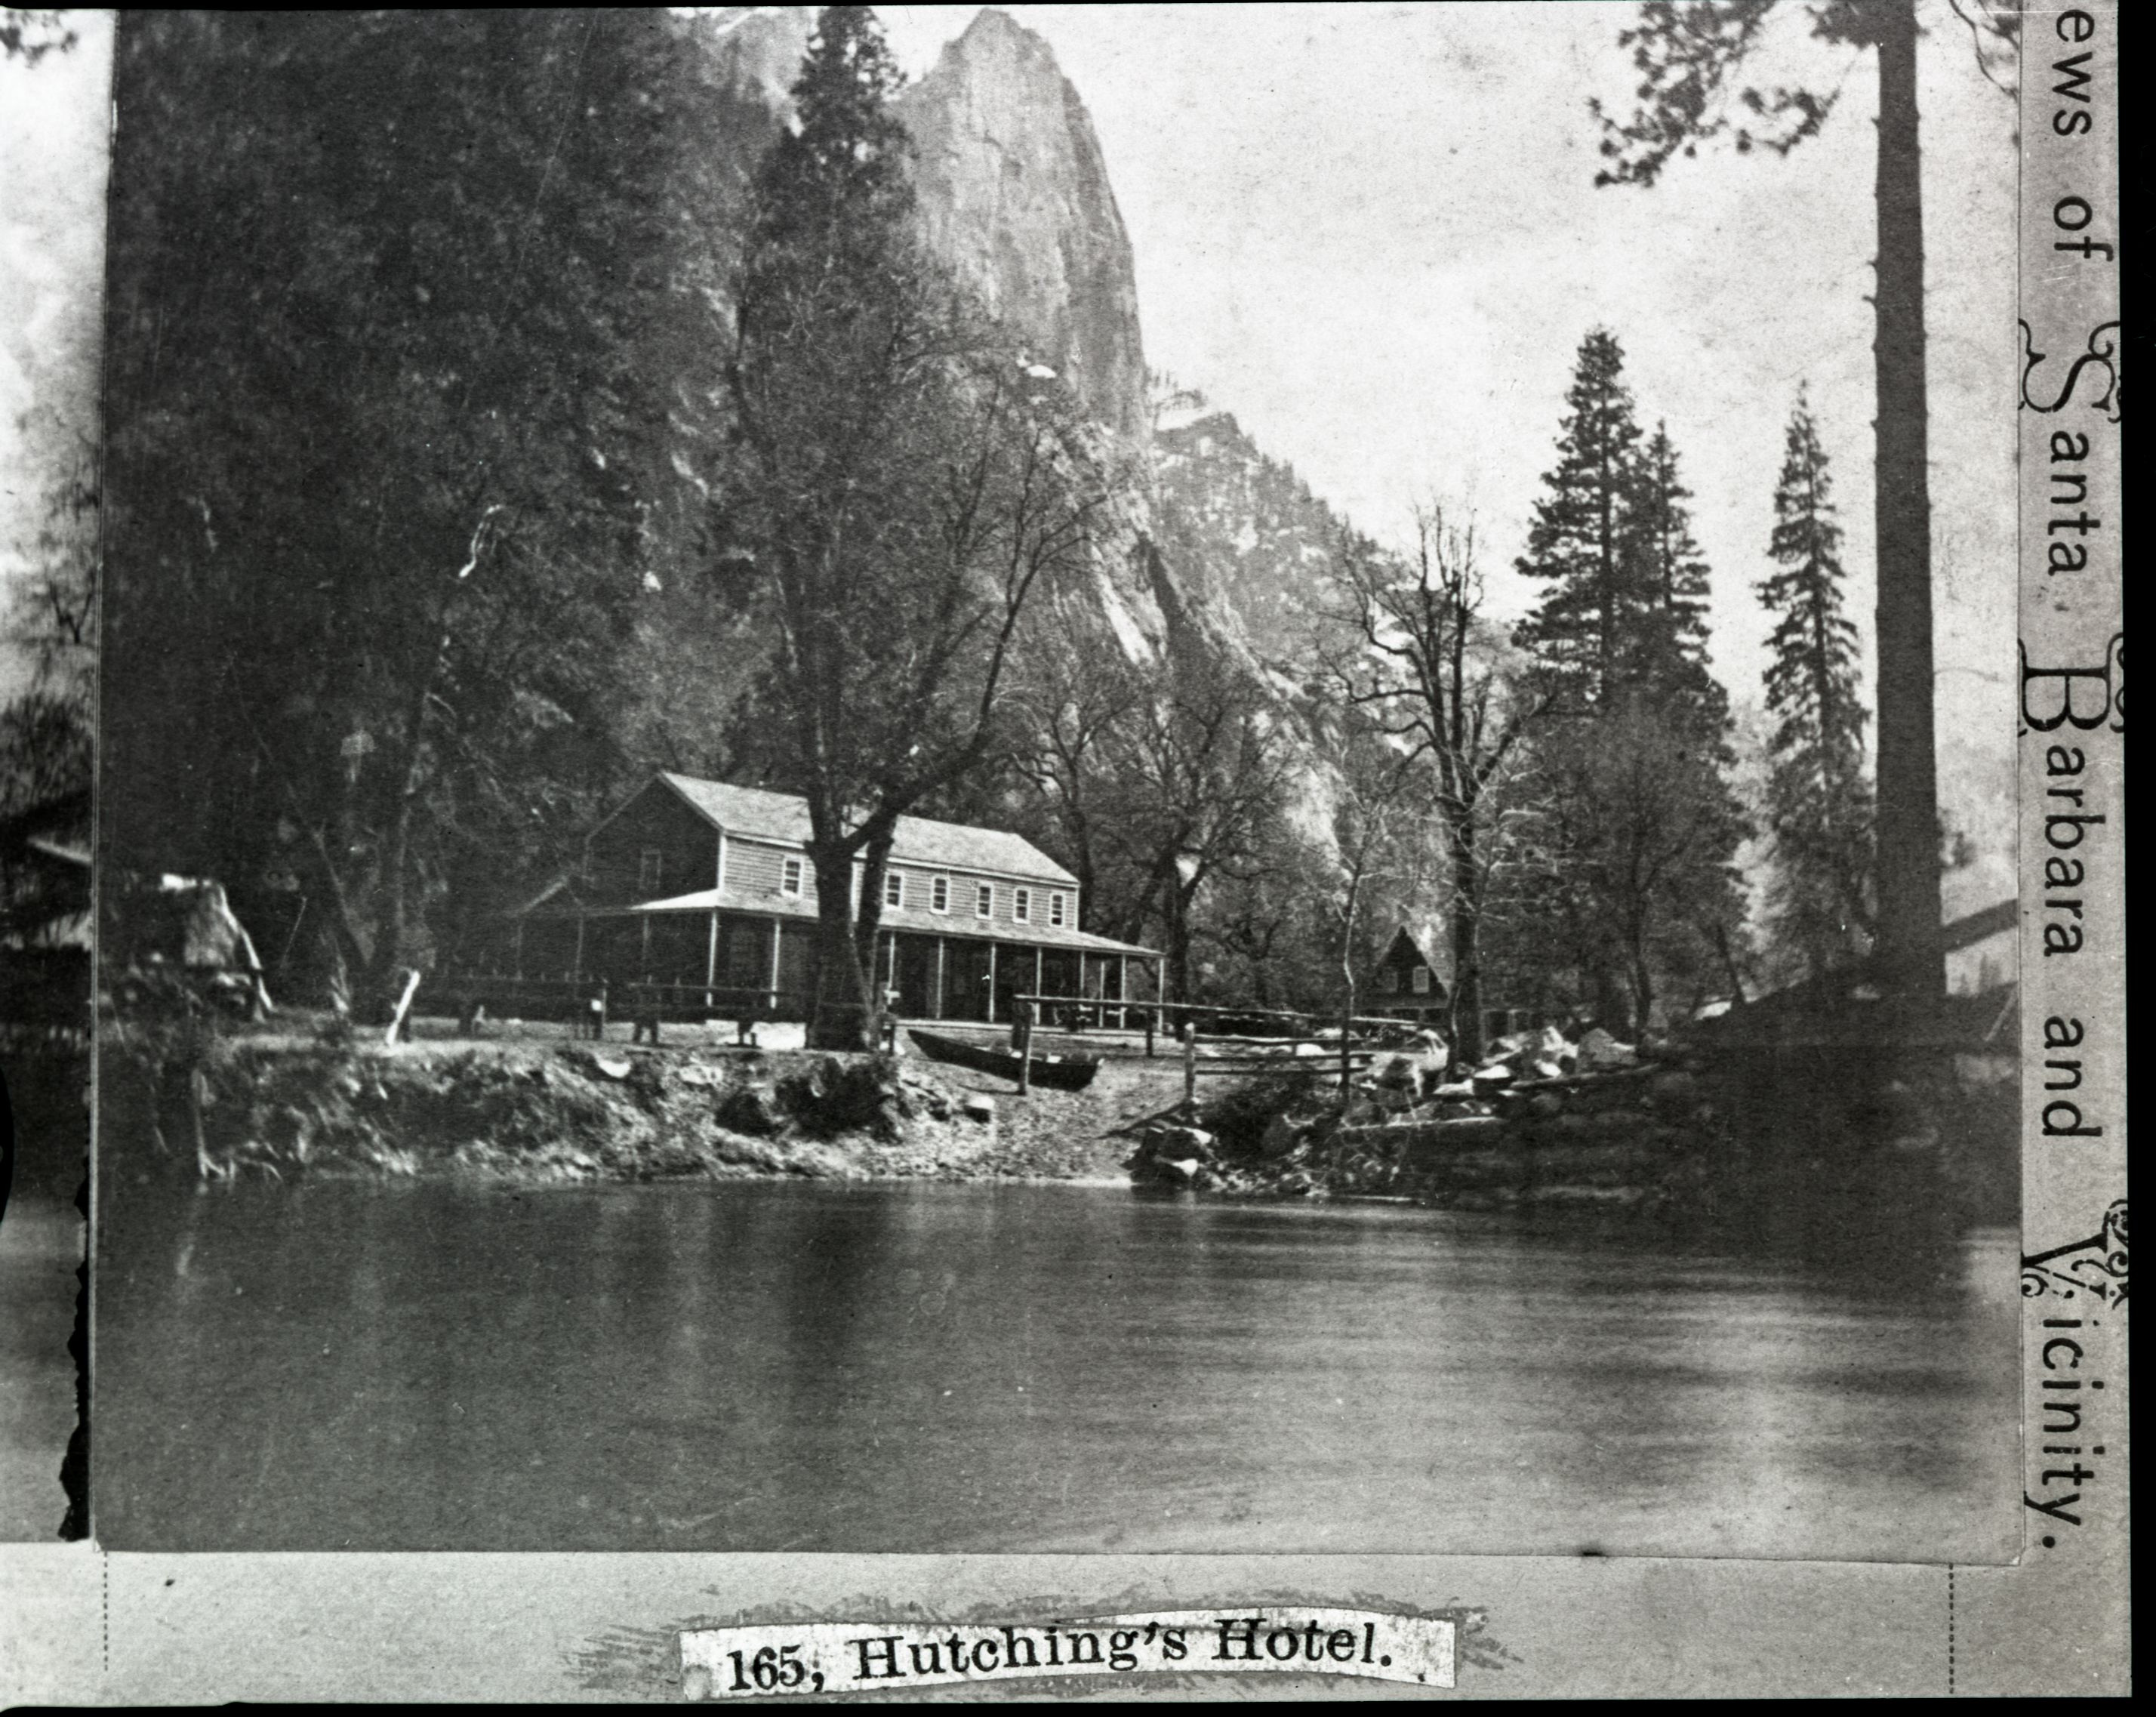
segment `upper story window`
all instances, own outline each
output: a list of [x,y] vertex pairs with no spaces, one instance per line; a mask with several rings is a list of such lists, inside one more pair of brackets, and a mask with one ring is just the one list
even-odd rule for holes
[[639,852],[638,876],[639,891],[648,895],[657,893],[662,886],[664,875],[664,853],[660,848],[644,848]]
[[786,857],[782,861],[781,892],[788,897],[799,897],[803,892],[803,862],[798,857]]
[[1430,994],[1431,974],[1430,969],[1425,966],[1417,966],[1411,973],[1411,987],[1414,993],[1419,995]]
[[1380,969],[1378,974],[1378,990],[1386,994],[1396,994],[1399,988],[1399,975],[1397,967],[1387,966]]
[[988,919],[993,918],[994,910],[994,885],[988,883],[977,884],[975,912],[978,918]]
[[1020,923],[1030,922],[1031,892],[1029,889],[1021,887],[1014,888],[1012,909],[1014,921]]
[[1061,928],[1066,924],[1066,896],[1062,892],[1050,893],[1049,921],[1051,927]]
[[901,907],[904,904],[904,878],[901,873],[891,871],[886,873],[884,883],[884,905],[889,907]]
[[932,911],[941,913],[948,912],[950,902],[950,878],[940,875],[933,879],[931,887],[931,907]]

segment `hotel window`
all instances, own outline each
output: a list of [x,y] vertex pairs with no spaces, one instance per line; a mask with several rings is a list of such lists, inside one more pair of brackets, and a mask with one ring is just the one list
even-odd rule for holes
[[1029,923],[1030,918],[1030,890],[1024,887],[1016,887],[1013,894],[1013,914],[1014,921],[1020,923]]
[[1050,923],[1052,927],[1061,928],[1065,924],[1066,896],[1060,892],[1051,893],[1050,899]]
[[932,880],[931,895],[931,909],[938,913],[947,912],[949,909],[950,882],[948,877],[938,876]]
[[975,910],[977,918],[988,919],[993,918],[994,908],[994,885],[986,883],[977,884],[976,904]]
[[798,897],[802,895],[803,888],[803,861],[800,858],[789,857],[783,859],[782,866],[781,892],[787,896]]
[[646,848],[640,851],[639,866],[639,885],[640,892],[649,895],[657,893],[661,886],[664,870],[664,856],[661,849]]
[[1378,989],[1383,994],[1396,994],[1399,989],[1399,973],[1396,968],[1388,966],[1381,969],[1378,974]]
[[901,907],[904,904],[904,879],[901,873],[892,871],[886,874],[884,887],[884,904],[889,907]]
[[1430,970],[1426,967],[1419,966],[1412,970],[1410,981],[1413,993],[1419,995],[1428,995],[1430,991]]

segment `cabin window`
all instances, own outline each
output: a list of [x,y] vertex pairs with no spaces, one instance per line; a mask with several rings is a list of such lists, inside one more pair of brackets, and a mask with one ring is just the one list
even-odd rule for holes
[[976,918],[988,919],[993,918],[994,908],[994,889],[993,884],[981,883],[977,886],[976,907]]
[[1065,926],[1066,916],[1066,896],[1060,892],[1052,893],[1050,897],[1050,923],[1052,927],[1060,928]]
[[887,872],[884,884],[884,904],[888,907],[901,907],[904,903],[904,880],[902,873]]
[[782,861],[781,892],[788,897],[799,897],[803,892],[803,860],[794,857],[788,857]]
[[1411,987],[1414,993],[1419,995],[1430,994],[1431,973],[1427,967],[1418,966],[1411,973]]
[[647,895],[657,894],[662,885],[664,871],[664,856],[662,849],[645,848],[639,852],[639,891]]
[[949,912],[950,878],[940,876],[934,878],[932,883],[931,907],[932,911],[941,913]]
[[1015,922],[1021,923],[1029,923],[1030,918],[1030,890],[1024,887],[1014,888],[1013,897],[1013,916]]
[[1378,986],[1381,993],[1389,994],[1396,994],[1399,988],[1399,975],[1397,969],[1390,967],[1382,968],[1378,975]]

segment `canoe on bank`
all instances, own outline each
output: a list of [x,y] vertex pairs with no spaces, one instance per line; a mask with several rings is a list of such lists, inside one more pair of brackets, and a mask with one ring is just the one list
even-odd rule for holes
[[[1019,1082],[1023,1058],[1005,1048],[978,1045],[909,1026],[906,1032],[912,1042],[928,1059]],[[1091,1083],[1101,1063],[1096,1056],[1035,1054],[1031,1057],[1030,1083],[1045,1087],[1073,1091],[1083,1090]]]

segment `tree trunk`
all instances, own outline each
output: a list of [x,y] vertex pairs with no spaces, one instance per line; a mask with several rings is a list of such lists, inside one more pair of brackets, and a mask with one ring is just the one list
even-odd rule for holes
[[1476,872],[1475,831],[1471,825],[1454,830],[1451,842],[1453,898],[1450,918],[1453,977],[1451,1016],[1455,1064],[1470,1067],[1479,1065],[1483,1053],[1482,1000],[1480,958],[1481,880]]
[[850,851],[834,856],[816,851],[812,842],[810,855],[819,892],[816,955],[807,1045],[810,1048],[846,1051],[865,1051],[873,1047],[868,985],[856,953],[852,890],[853,862]]
[[1922,234],[1914,0],[1892,0],[1879,8],[1880,102],[1876,175],[1876,388],[1878,691],[1877,846],[1877,970],[1890,994],[1917,1004],[1944,994],[1934,721]]
[[871,1048],[880,1045],[887,1003],[885,983],[880,971],[878,947],[885,884],[894,830],[885,830],[871,836],[864,848],[860,901],[854,917],[853,946],[855,959],[865,979],[864,1033]]
[[1173,1000],[1187,1004],[1193,999],[1190,963],[1191,941],[1188,922],[1190,902],[1180,881],[1172,877],[1166,891],[1168,962]]

